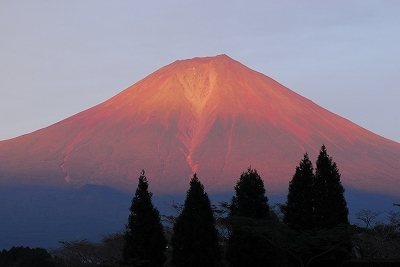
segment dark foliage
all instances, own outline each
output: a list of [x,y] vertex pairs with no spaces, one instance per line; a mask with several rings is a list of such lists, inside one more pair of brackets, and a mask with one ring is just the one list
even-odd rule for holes
[[350,238],[352,231],[348,219],[348,212],[347,205],[344,195],[344,189],[341,184],[339,172],[335,162],[333,162],[331,157],[327,154],[324,144],[320,151],[316,164],[315,176],[313,173],[313,166],[306,153],[298,166],[292,179],[289,185],[289,191],[286,204],[283,208],[284,216],[283,221],[289,228],[296,232],[287,232],[288,237],[292,237],[294,246],[288,248],[287,252],[291,255],[290,260],[290,266],[306,265],[315,266],[338,266],[350,257],[351,247]]
[[[321,266],[330,266],[330,257],[325,257],[335,251],[337,252],[342,250],[342,244],[346,241],[348,236],[352,233],[352,229],[346,225],[339,225],[329,230],[323,229],[316,231],[298,231],[291,229],[286,225],[274,220],[260,220],[236,216],[231,216],[226,219],[227,223],[233,228],[240,228],[240,232],[246,237],[258,237],[257,241],[265,241],[261,244],[268,250],[274,249],[277,260],[269,265],[265,263],[265,266],[296,266],[300,267]],[[256,259],[259,259],[260,255],[254,255],[253,251],[248,252],[253,258],[248,259],[252,266],[261,266]],[[247,266],[244,260],[234,266]],[[242,250],[237,250],[237,253],[242,253]]]
[[215,220],[209,197],[204,191],[204,187],[195,174],[190,182],[190,187],[186,195],[184,206],[173,227],[174,232],[171,240],[171,244],[173,248],[172,259],[172,265],[179,267],[185,267],[189,266],[198,267],[209,267],[216,266],[220,260],[220,248],[218,242],[218,232],[215,226]]
[[339,224],[349,224],[347,203],[344,197],[344,189],[340,180],[340,174],[335,162],[333,162],[331,157],[327,153],[324,144],[321,148],[316,164],[315,183],[314,187],[315,193],[315,205],[314,209],[315,217],[315,228],[330,229]]
[[276,250],[273,245],[263,237],[253,232],[260,227],[253,229],[246,220],[240,218],[247,218],[259,221],[262,224],[266,225],[270,217],[270,210],[263,181],[255,169],[248,168],[247,172],[243,172],[235,187],[236,194],[231,201],[228,223],[229,222],[231,226],[231,231],[228,242],[228,248],[226,256],[227,260],[232,267],[250,266],[273,266],[276,262]]
[[125,264],[140,262],[142,266],[156,267],[163,266],[166,259],[164,252],[167,246],[167,241],[163,231],[163,227],[161,223],[159,211],[155,208],[152,202],[152,194],[148,190],[148,182],[144,171],[142,171],[139,180],[138,186],[130,208],[131,213],[130,213],[126,227],[125,240],[125,245],[123,249],[123,258]]
[[34,248],[24,247],[13,247],[9,250],[2,250],[0,253],[0,266],[31,267],[54,267],[55,265],[52,260],[51,256],[45,249],[41,248]]
[[307,153],[306,153],[298,166],[292,179],[289,184],[289,192],[287,196],[287,201],[284,207],[284,213],[283,222],[291,228],[298,231],[313,230],[314,228],[314,200],[313,202],[314,191],[313,187],[314,183],[313,167]]
[[[316,167],[314,189],[314,224],[315,230],[329,230],[339,225],[349,226],[347,203],[344,196],[344,188],[341,183],[340,178],[340,174],[335,162],[332,159],[327,153],[325,146],[323,145],[320,150],[316,163]],[[339,266],[341,263],[350,258],[352,246],[350,241],[351,237],[350,235],[343,237],[341,244],[335,248],[332,252],[327,254],[316,262],[316,266]],[[321,252],[318,249],[316,253]]]
[[251,218],[256,219],[270,219],[270,209],[268,203],[268,198],[265,194],[266,192],[263,181],[255,169],[248,168],[247,172],[242,173],[240,178],[234,188],[236,193],[234,197],[232,197],[229,216],[242,216]]
[[[293,245],[288,251],[292,257],[289,257],[289,266],[298,266],[298,262],[307,263],[311,261],[313,256],[312,252],[310,251],[312,242],[309,237],[314,237],[303,231],[310,231],[314,230],[314,187],[315,175],[314,177],[312,162],[310,161],[307,153],[305,153],[303,158],[300,162],[299,166],[296,167],[295,173],[289,184],[289,190],[286,203],[282,208],[284,214],[283,219],[283,223],[287,225],[290,229],[298,232],[298,235],[289,231],[287,235],[293,237]],[[309,242],[310,246],[305,246],[305,244]]]

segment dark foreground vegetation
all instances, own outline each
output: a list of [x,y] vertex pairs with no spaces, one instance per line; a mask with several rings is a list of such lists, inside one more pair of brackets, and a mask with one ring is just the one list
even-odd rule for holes
[[315,170],[306,153],[296,168],[289,186],[286,203],[270,207],[263,181],[255,169],[250,168],[242,174],[234,187],[236,193],[229,202],[221,202],[218,206],[212,205],[203,185],[195,173],[191,180],[184,204],[171,204],[177,214],[169,216],[161,216],[152,203],[152,197],[144,171],[141,173],[135,195],[132,200],[126,231],[105,236],[98,244],[83,240],[61,242],[61,247],[50,251],[40,248],[16,247],[0,252],[0,266],[52,266],[56,267],[77,266],[150,266],[200,267],[225,266],[229,267],[260,266],[304,267],[335,266],[360,267],[391,266],[400,266],[400,212],[388,211],[385,223],[379,221],[380,212],[362,210],[356,213],[359,224],[351,225],[348,219],[348,210],[338,168],[326,151],[326,146],[322,146],[316,162]]

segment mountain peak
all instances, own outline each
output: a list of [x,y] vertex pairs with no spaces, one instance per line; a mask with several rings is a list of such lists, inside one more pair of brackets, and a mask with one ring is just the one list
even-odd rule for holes
[[191,176],[195,171],[210,191],[231,191],[240,174],[250,165],[256,168],[272,191],[286,190],[295,168],[304,153],[308,152],[311,159],[316,156],[323,142],[338,165],[345,185],[358,189],[399,194],[400,156],[400,144],[378,136],[326,110],[268,77],[247,67],[225,55],[218,56],[178,60],[154,72],[105,102],[41,130],[10,140],[0,142],[0,184],[23,183],[50,184],[59,186],[97,184],[121,188],[133,188],[141,170],[145,169],[153,191],[158,192],[184,192]]
[[[177,62],[187,62],[191,64],[194,64],[204,62],[220,61],[221,62],[234,62],[239,63],[227,55],[225,54],[220,54],[215,56],[201,57],[197,57],[190,59],[186,59],[174,61]],[[174,64],[173,62],[172,64]]]

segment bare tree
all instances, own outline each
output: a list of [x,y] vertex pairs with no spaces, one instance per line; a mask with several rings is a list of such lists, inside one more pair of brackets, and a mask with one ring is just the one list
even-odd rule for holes
[[357,219],[365,223],[365,228],[368,229],[369,229],[373,222],[378,218],[381,213],[382,212],[374,212],[368,209],[367,210],[363,209],[362,209],[355,214]]
[[53,256],[56,260],[58,266],[70,266],[79,267],[94,266],[98,265],[101,261],[98,255],[96,245],[84,239],[85,240],[77,240],[68,242],[64,241],[60,242],[62,246],[58,249],[52,251]]
[[[359,228],[357,233],[353,237],[353,243],[355,251],[358,257],[367,258],[400,258],[400,212],[387,211],[387,220],[383,222],[378,222],[372,226],[373,218],[375,214],[366,213],[362,213],[361,220],[366,223],[366,228]],[[369,224],[364,220],[369,219]]]
[[119,233],[105,235],[100,243],[96,243],[90,242],[86,239],[67,242],[66,240],[61,242],[61,247],[50,251],[58,267],[79,267],[102,266],[118,266],[122,259],[122,250],[124,242],[123,234]]

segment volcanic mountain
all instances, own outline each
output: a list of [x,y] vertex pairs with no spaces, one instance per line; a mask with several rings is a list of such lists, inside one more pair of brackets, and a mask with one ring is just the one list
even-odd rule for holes
[[332,113],[290,90],[269,77],[250,69],[225,55],[212,57],[179,60],[160,69],[108,100],[100,104],[43,129],[12,139],[0,142],[0,185],[30,184],[65,187],[96,184],[131,190],[135,189],[140,171],[144,169],[149,180],[151,191],[159,193],[184,192],[188,187],[188,181],[195,171],[209,192],[231,192],[241,173],[250,166],[258,170],[269,192],[286,192],[288,183],[304,153],[308,152],[311,159],[315,160],[320,148],[324,143],[329,154],[337,164],[345,186],[360,190],[396,195],[400,194],[400,144],[372,133],[343,118]]

